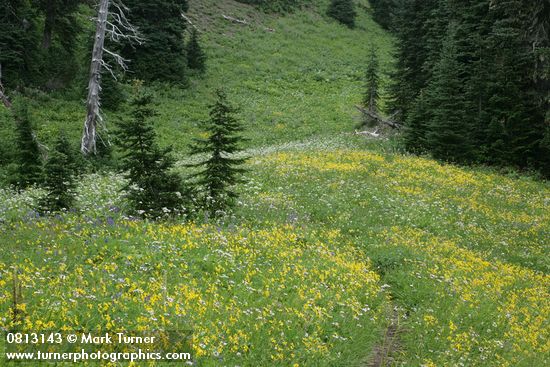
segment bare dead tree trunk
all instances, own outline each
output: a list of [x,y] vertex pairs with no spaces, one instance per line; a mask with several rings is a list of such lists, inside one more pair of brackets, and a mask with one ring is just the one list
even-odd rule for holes
[[[130,24],[125,14],[129,9],[119,0],[100,0],[93,51],[90,70],[90,76],[88,88],[87,107],[87,116],[84,125],[84,129],[81,144],[81,152],[86,155],[96,153],[97,128],[101,125],[102,119],[100,109],[101,75],[102,69],[106,70],[116,79],[111,65],[104,60],[104,55],[113,58],[123,71],[127,70],[126,60],[119,55],[105,48],[105,40],[107,36],[112,42],[120,42],[124,40],[134,43],[142,44],[143,40],[140,36],[138,30]],[[111,5],[114,9],[113,12],[108,11]]]
[[81,152],[86,155],[96,153],[96,132],[97,126],[102,120],[100,113],[100,94],[101,88],[100,84],[101,78],[101,71],[108,14],[110,0],[101,0],[98,14],[95,37],[90,70],[90,76],[88,88],[87,106],[87,116],[84,125],[84,129],[81,144]]

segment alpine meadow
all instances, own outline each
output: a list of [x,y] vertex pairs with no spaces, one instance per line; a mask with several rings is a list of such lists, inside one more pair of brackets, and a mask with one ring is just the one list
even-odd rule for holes
[[27,366],[394,367],[550,367],[550,4],[547,0],[39,0],[0,0],[0,159],[0,367],[24,362]]

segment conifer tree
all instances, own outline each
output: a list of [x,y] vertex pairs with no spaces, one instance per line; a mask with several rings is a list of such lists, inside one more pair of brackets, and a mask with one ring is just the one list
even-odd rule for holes
[[226,95],[221,89],[216,91],[217,100],[211,108],[210,115],[210,120],[206,123],[205,127],[209,135],[207,139],[196,139],[191,148],[191,154],[205,154],[209,157],[202,162],[189,166],[202,168],[199,172],[190,178],[198,178],[197,184],[202,192],[205,209],[209,212],[212,217],[219,217],[234,205],[234,202],[238,195],[233,186],[243,182],[242,175],[245,171],[241,166],[246,160],[242,158],[237,158],[233,156],[240,151],[240,144],[245,139],[238,135],[243,129],[235,115],[237,110],[228,103]]
[[117,142],[122,152],[122,161],[121,166],[129,183],[126,189],[128,193],[128,198],[135,213],[147,218],[158,218],[171,214],[180,214],[183,209],[184,199],[181,193],[182,189],[182,181],[178,175],[170,171],[173,167],[175,162],[170,154],[171,148],[162,149],[158,147],[156,140],[156,134],[150,120],[154,113],[150,105],[152,100],[151,96],[138,90],[131,102],[131,120],[123,120],[118,123]]
[[468,122],[464,120],[464,112],[465,104],[460,76],[461,72],[461,66],[458,60],[458,55],[455,37],[456,33],[455,26],[451,24],[445,41],[440,60],[435,69],[433,78],[426,91],[427,104],[431,109],[432,117],[428,124],[427,145],[435,158],[460,163],[467,162],[471,154],[471,148],[469,144],[469,134]]
[[351,28],[355,28],[355,19],[357,14],[354,5],[353,0],[332,0],[327,10],[327,15],[337,20],[341,23]]
[[78,7],[85,0],[37,0],[36,5],[44,19],[41,46],[44,57],[41,73],[42,79],[40,83],[48,89],[58,89],[67,85],[75,77],[78,70],[78,64],[76,56],[76,47],[81,29],[77,16]]
[[2,29],[0,32],[0,62],[2,74],[2,80],[6,88],[14,88],[22,84],[27,84],[32,82],[39,74],[40,55],[39,50],[40,34],[38,28],[38,21],[36,12],[30,1],[10,0],[0,0],[0,24],[2,24]]
[[39,183],[42,177],[42,162],[39,147],[34,135],[27,106],[23,103],[16,108],[15,115],[16,126],[18,163],[16,183],[18,187],[23,188]]
[[489,110],[491,118],[492,134],[489,140],[495,142],[502,141],[501,145],[496,145],[496,149],[492,149],[490,153],[496,163],[513,164],[520,167],[534,167],[541,158],[539,148],[545,132],[544,117],[544,111],[537,107],[535,87],[532,77],[535,73],[535,66],[532,48],[526,46],[524,35],[530,21],[527,14],[524,10],[524,3],[519,0],[504,0],[496,3],[491,9],[491,15],[495,17],[489,42],[493,51],[494,63],[494,72],[490,75],[489,82],[490,89]]
[[48,159],[45,164],[44,175],[44,185],[48,192],[47,196],[41,200],[40,206],[43,211],[50,212],[55,212],[68,209],[73,205],[75,193],[74,190],[75,185],[74,176],[76,170],[73,151],[65,134],[61,133],[55,145],[54,150],[50,152]]
[[432,118],[431,110],[425,93],[421,92],[411,109],[405,122],[403,130],[402,139],[405,147],[409,152],[416,153],[423,153],[428,151],[427,139],[428,129],[428,123]]
[[188,10],[188,0],[151,0],[147,1],[137,0],[125,0],[124,3],[130,8],[129,17],[130,23],[137,27],[145,39],[144,43],[140,46],[128,44],[123,48],[122,54],[126,59],[131,60],[130,67],[136,77],[143,80],[156,80],[180,83],[185,82],[187,59],[185,53],[184,33],[186,28],[186,23],[182,18],[182,13]]
[[[547,32],[550,8],[545,1],[500,0],[489,3],[485,0],[446,1],[430,0],[398,0],[396,10],[397,18],[393,23],[398,42],[397,66],[391,91],[391,112],[400,112],[396,119],[404,121],[403,140],[408,150],[418,152],[426,147],[440,158],[460,162],[478,162],[544,170],[547,153],[545,135],[549,98],[548,57],[543,56],[550,48],[550,37]],[[453,24],[454,61],[450,62],[445,29],[448,24]],[[467,138],[459,158],[460,135]],[[461,128],[467,129],[459,134],[444,136],[443,132],[455,132]],[[455,85],[459,93],[444,85]],[[445,127],[444,115],[448,116]],[[454,101],[449,97],[455,95]]]
[[387,30],[391,29],[392,25],[393,17],[394,12],[397,5],[395,0],[370,0],[373,15],[373,19],[380,24],[383,28]]
[[[376,114],[378,111],[378,103],[380,95],[379,92],[379,86],[380,82],[379,73],[379,64],[377,52],[373,45],[370,49],[369,58],[367,63],[366,76],[366,89],[365,94],[363,100],[363,105],[371,112]],[[365,121],[368,123],[370,121]]]
[[187,64],[190,69],[197,70],[201,72],[204,72],[206,65],[206,55],[203,50],[199,42],[198,33],[196,29],[197,28],[193,28],[190,39],[186,45],[187,59]]
[[420,93],[427,85],[429,81],[428,75],[424,66],[428,57],[426,50],[427,42],[425,42],[426,35],[425,22],[436,0],[417,1],[409,0],[404,0],[396,9],[395,21],[396,27],[395,33],[398,39],[397,58],[395,70],[392,76],[392,84],[390,88],[391,99],[389,108],[391,113],[396,114],[398,119],[402,121],[406,121],[415,100]]

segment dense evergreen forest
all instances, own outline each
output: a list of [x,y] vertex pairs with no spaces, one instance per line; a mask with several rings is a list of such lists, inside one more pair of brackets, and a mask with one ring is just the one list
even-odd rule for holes
[[532,1],[511,0],[503,1],[463,1],[441,0],[421,1],[373,0],[374,17],[380,24],[394,33],[398,40],[396,67],[393,77],[392,98],[388,113],[397,115],[404,124],[403,141],[408,150],[414,152],[430,152],[435,158],[462,163],[482,163],[538,169],[546,175],[550,175],[550,3],[544,0]]

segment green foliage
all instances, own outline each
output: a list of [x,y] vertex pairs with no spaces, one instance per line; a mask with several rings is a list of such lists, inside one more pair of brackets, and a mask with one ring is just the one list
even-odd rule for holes
[[186,46],[187,60],[187,66],[191,69],[197,70],[204,73],[206,66],[206,55],[201,46],[199,40],[197,29],[193,28],[190,38]]
[[77,20],[77,11],[79,6],[84,0],[41,0],[37,2],[37,6],[44,19],[43,26],[41,47],[44,58],[42,68],[40,85],[51,90],[64,88],[72,81],[79,69],[76,56],[76,52],[78,36],[82,29]]
[[[221,85],[232,91],[231,98],[239,108],[245,130],[242,134],[251,140],[245,144],[247,148],[304,139],[319,135],[328,136],[351,130],[357,125],[356,114],[351,105],[362,100],[364,94],[365,50],[372,43],[379,51],[382,86],[387,84],[386,71],[391,70],[392,37],[375,23],[366,12],[358,12],[358,23],[362,27],[352,31],[311,10],[301,11],[277,17],[259,12],[255,8],[234,2],[218,2],[214,0],[195,3],[188,16],[198,20],[199,12],[213,11],[216,21],[206,28],[200,23],[196,23],[204,33],[199,33],[201,45],[208,53],[207,72],[199,78],[192,78],[187,89],[160,83],[145,83],[144,88],[154,94],[156,115],[151,120],[156,129],[160,146],[173,145],[176,154],[184,154],[192,138],[200,136],[202,130],[196,122],[208,119],[208,109],[203,106],[212,96],[212,86]],[[83,76],[78,88],[78,99],[56,93],[34,102],[32,113],[36,118],[38,135],[47,146],[56,139],[54,133],[64,128],[72,140],[81,136],[85,112],[81,101],[85,96],[87,82]],[[255,27],[239,27],[219,18],[221,4],[228,7],[223,13],[245,20],[252,13],[258,22],[277,31],[260,33]],[[110,110],[103,104],[107,127],[122,116],[124,109]],[[83,43],[93,36],[90,32],[82,41]],[[106,73],[102,79],[108,83],[110,76]],[[133,78],[132,68],[126,76]],[[381,99],[380,109],[384,107],[385,100]],[[81,49],[91,50],[91,45]]]
[[469,130],[463,114],[465,104],[461,80],[461,66],[458,60],[454,26],[450,26],[448,34],[440,60],[435,69],[433,78],[426,91],[426,97],[432,118],[428,121],[427,146],[436,158],[448,161],[459,162],[467,162],[472,149],[469,145]]
[[149,121],[154,114],[154,110],[150,107],[152,96],[137,91],[131,102],[131,120],[121,120],[118,124],[117,143],[122,153],[121,167],[129,183],[126,188],[129,200],[134,212],[144,217],[159,218],[171,214],[179,214],[183,211],[182,183],[180,177],[170,171],[174,165],[174,160],[170,154],[172,148],[160,149],[156,142],[156,135],[153,127]]
[[[433,1],[418,2],[405,0],[399,8],[395,31],[399,39],[399,49],[391,109],[400,113],[401,120],[407,122],[403,138],[408,151],[418,152],[426,149],[436,157],[466,163],[477,162],[530,169],[535,168],[542,170],[546,159],[542,150],[545,128],[545,114],[548,109],[547,94],[548,77],[543,72],[548,63],[537,57],[549,43],[548,35],[540,32],[545,12],[540,3],[527,6],[519,0],[499,1],[489,7],[485,0],[474,0],[467,2]],[[454,23],[453,50],[455,61],[450,63],[448,41],[444,38],[446,28]]]
[[396,0],[369,0],[372,10],[373,19],[381,25],[384,29],[388,30],[392,28],[394,12],[395,12],[398,5]]
[[51,213],[70,209],[73,205],[75,194],[75,182],[74,177],[76,170],[74,155],[74,151],[69,141],[64,133],[61,133],[55,144],[54,149],[50,152],[44,168],[44,186],[48,192],[39,204],[42,211]]
[[125,45],[122,50],[124,57],[130,60],[129,67],[136,78],[148,81],[158,80],[179,83],[186,83],[186,69],[187,61],[185,51],[183,35],[186,28],[186,23],[180,15],[189,8],[186,0],[155,0],[151,1],[129,0],[124,2],[130,9],[129,18],[131,23],[138,28],[145,40],[142,45]]
[[355,19],[357,15],[353,1],[354,0],[332,0],[327,10],[327,15],[337,20],[341,23],[351,28],[355,28]]
[[13,119],[14,117],[12,113],[7,109],[2,108],[0,111],[0,167],[3,167],[15,160],[15,147],[14,143],[16,139],[15,138],[15,127]]
[[236,184],[244,182],[241,177],[245,170],[239,167],[246,161],[242,158],[236,158],[235,154],[240,151],[240,144],[244,139],[236,134],[242,131],[242,127],[234,114],[238,111],[228,103],[226,95],[221,89],[216,92],[217,99],[210,112],[210,119],[205,126],[209,136],[204,139],[196,139],[191,151],[192,154],[206,154],[209,158],[199,163],[190,166],[195,167],[202,167],[201,171],[191,177],[198,178],[197,184],[202,192],[205,207],[212,217],[217,217],[223,214],[232,207],[238,195],[234,188]]
[[398,48],[396,54],[397,59],[394,71],[392,77],[391,93],[392,97],[389,108],[392,113],[396,113],[400,120],[406,121],[409,113],[417,96],[419,95],[421,90],[426,87],[429,81],[429,76],[426,69],[425,65],[427,58],[426,45],[428,44],[424,41],[427,32],[424,26],[424,21],[430,12],[435,6],[433,0],[419,2],[406,0],[397,9],[395,22],[396,26],[395,33],[398,39]]
[[36,12],[33,8],[31,2],[27,0],[0,0],[0,24],[2,24],[2,30],[0,33],[0,63],[2,70],[2,80],[7,88],[13,88],[21,84],[29,83],[39,75],[39,69],[40,55],[38,51],[39,37],[38,21]]
[[489,98],[487,104],[488,116],[490,116],[490,140],[501,149],[493,149],[489,151],[494,161],[511,163],[517,166],[526,168],[544,165],[540,149],[540,145],[544,138],[545,128],[545,112],[542,105],[537,105],[538,97],[532,76],[537,68],[533,62],[533,49],[526,46],[523,33],[527,30],[532,21],[529,16],[524,10],[523,2],[514,0],[500,2],[493,7],[491,15],[495,18],[488,42],[494,53],[494,71],[489,77]]
[[418,153],[428,152],[427,140],[428,126],[427,125],[432,117],[430,107],[427,102],[427,98],[425,93],[422,93],[417,99],[405,122],[401,138],[404,146],[409,152]]
[[550,124],[546,128],[544,136],[540,143],[540,150],[543,157],[541,164],[541,171],[544,177],[550,177]]
[[5,186],[14,183],[14,177],[16,176],[17,160],[16,137],[14,118],[13,114],[7,109],[0,108],[0,186]]
[[21,102],[16,105],[15,116],[17,139],[16,143],[17,147],[17,173],[15,178],[15,182],[19,188],[25,188],[32,185],[40,183],[42,179],[42,162],[38,144],[35,137],[29,115],[28,108],[25,102]]
[[16,0],[0,0],[0,8],[4,10],[0,16],[0,23],[4,25],[4,29],[0,35],[0,61],[3,71],[3,79],[8,88],[14,88],[22,85],[39,87],[51,90],[65,87],[73,80],[78,70],[78,65],[75,53],[79,33],[81,29],[77,21],[76,14],[81,0],[42,0],[38,1]]
[[113,78],[113,76],[108,72],[103,72],[101,80],[101,106],[109,110],[117,110],[123,102],[127,99],[127,95],[121,82]]

